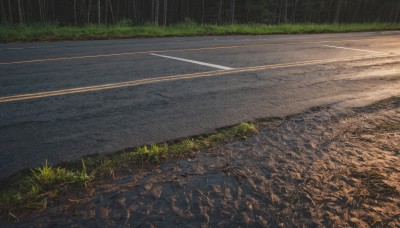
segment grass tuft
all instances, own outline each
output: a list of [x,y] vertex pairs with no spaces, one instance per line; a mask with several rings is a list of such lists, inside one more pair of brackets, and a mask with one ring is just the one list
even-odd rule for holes
[[85,186],[94,179],[94,175],[88,175],[84,161],[82,160],[82,170],[70,170],[66,168],[57,167],[57,168],[48,165],[47,159],[44,166],[31,170],[30,174],[18,181],[12,188],[0,191],[0,213],[1,217],[9,219],[18,220],[15,215],[19,213],[21,210],[30,209],[42,209],[46,208],[47,200],[57,196],[59,192],[65,191],[67,187],[76,184]]
[[34,169],[31,174],[28,178],[28,180],[36,190],[38,192],[41,190],[48,190],[53,188],[57,186],[57,187],[72,183],[81,182],[85,184],[91,179],[87,173],[85,164],[82,159],[82,171],[71,171],[64,168],[59,167],[55,168],[51,166],[48,166],[48,163],[46,159],[45,166]]
[[170,149],[173,154],[177,155],[181,155],[188,152],[198,150],[200,147],[199,142],[192,139],[184,139],[184,140],[180,142],[173,145],[171,145]]
[[247,138],[252,135],[252,134],[257,132],[257,129],[255,125],[254,124],[246,123],[240,123],[240,124],[236,126],[233,129],[235,138],[236,137],[238,137]]

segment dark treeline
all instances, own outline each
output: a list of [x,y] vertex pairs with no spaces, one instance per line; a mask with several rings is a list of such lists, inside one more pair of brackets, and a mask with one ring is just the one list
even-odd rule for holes
[[396,22],[400,21],[400,0],[0,0],[1,14],[1,22],[6,23],[58,23],[62,25],[82,25],[91,23],[114,24],[123,21],[135,24],[151,23],[165,25],[183,22],[189,20],[197,23],[218,24],[243,23],[266,23],[270,24],[289,23],[343,23]]

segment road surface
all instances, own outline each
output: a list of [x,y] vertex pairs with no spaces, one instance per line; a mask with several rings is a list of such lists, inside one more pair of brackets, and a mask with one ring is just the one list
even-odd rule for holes
[[95,41],[77,41],[0,44],[0,177],[5,177],[19,170],[40,165],[47,159],[50,164],[77,159],[85,155],[108,153],[149,143],[156,143],[211,132],[218,128],[263,117],[284,116],[301,112],[312,107],[354,101],[370,101],[400,94],[400,31],[387,32],[311,35],[238,36],[138,39]]

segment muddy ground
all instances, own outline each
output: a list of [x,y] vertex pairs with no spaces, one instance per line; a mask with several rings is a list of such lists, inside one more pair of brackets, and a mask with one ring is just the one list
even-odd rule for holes
[[340,227],[357,226],[400,227],[400,99],[396,98],[364,108],[342,110],[332,107],[317,108],[302,114],[285,118],[277,124],[262,127],[258,133],[246,140],[231,141],[207,151],[199,151],[183,159],[168,161],[156,166],[116,173],[115,180],[96,183],[85,192],[69,195],[56,202],[50,202],[46,210],[23,215],[20,219],[24,221],[21,226],[69,226],[96,227],[101,226],[124,227],[156,226],[175,227],[198,227],[203,226],[218,227],[239,226],[243,227],[288,226],[325,226]]

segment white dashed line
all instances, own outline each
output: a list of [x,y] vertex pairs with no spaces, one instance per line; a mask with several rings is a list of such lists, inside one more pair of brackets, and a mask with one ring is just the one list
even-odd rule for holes
[[35,47],[14,47],[4,48],[0,49],[0,51],[13,50],[19,50],[34,49],[41,49],[50,48],[54,48],[57,46],[39,46]]
[[210,67],[223,70],[231,70],[235,68],[233,68],[227,67],[213,64],[202,62],[186,59],[180,58],[169,56],[156,54],[154,53],[150,53],[151,55],[160,57],[172,59],[196,64]]
[[49,48],[54,48],[57,46],[39,46],[37,47],[29,47],[26,49],[36,49]]
[[323,45],[321,46],[327,47],[341,49],[351,50],[355,51],[359,51],[371,53],[380,54],[386,54],[388,53],[380,52],[372,51],[368,50],[360,49],[349,48],[337,46],[327,45]]

